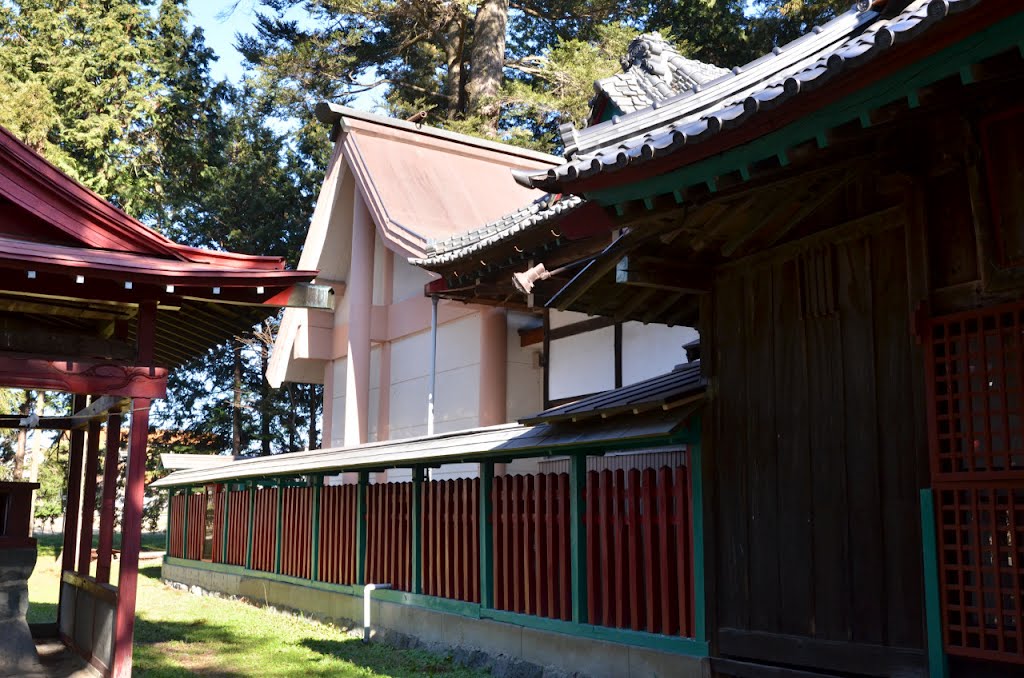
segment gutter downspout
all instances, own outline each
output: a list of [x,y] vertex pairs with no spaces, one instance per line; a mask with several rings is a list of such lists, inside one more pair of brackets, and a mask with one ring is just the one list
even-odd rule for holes
[[431,357],[427,411],[427,435],[431,437],[434,433],[434,420],[436,376],[437,328],[438,330],[438,295],[432,295],[431,299],[432,303],[431,326]]
[[371,583],[364,586],[364,609],[363,632],[363,643],[369,643],[371,635],[371,595],[374,590],[383,589],[392,589],[391,583]]

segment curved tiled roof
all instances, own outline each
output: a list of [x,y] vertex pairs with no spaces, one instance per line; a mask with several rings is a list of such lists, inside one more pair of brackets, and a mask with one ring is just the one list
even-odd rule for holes
[[624,72],[595,82],[595,89],[606,96],[624,113],[632,112],[714,80],[730,72],[723,68],[684,57],[658,33],[640,35],[630,43],[627,54],[622,60]]
[[880,19],[879,12],[851,10],[796,40],[712,82],[654,104],[648,108],[572,133],[578,151],[569,162],[543,172],[513,171],[520,185],[548,190],[562,190],[565,184],[664,157],[708,140],[722,131],[738,127],[762,112],[776,108],[803,94],[821,87],[840,74],[863,66],[893,47],[916,39],[949,15],[977,5],[982,0],[914,0],[901,12],[889,19]]
[[569,213],[584,204],[585,200],[579,196],[546,194],[523,207],[475,230],[453,236],[447,239],[429,243],[425,257],[408,259],[411,264],[427,268],[454,263],[490,246],[534,228],[542,226]]

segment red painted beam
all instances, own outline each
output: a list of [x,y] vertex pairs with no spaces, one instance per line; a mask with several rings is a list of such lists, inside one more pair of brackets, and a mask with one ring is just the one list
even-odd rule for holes
[[103,487],[100,522],[96,579],[102,583],[109,583],[115,507],[116,487],[118,472],[118,457],[120,441],[121,419],[120,414],[113,414],[108,418],[106,435],[104,464],[103,469]]
[[0,382],[10,388],[50,390],[77,393],[98,393],[121,397],[155,399],[166,397],[167,369],[119,365],[107,363],[50,361],[38,359],[22,359],[10,357],[0,357]]

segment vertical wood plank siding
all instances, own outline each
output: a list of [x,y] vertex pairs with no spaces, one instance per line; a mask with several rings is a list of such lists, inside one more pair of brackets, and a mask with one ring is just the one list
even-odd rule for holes
[[356,509],[357,487],[353,485],[341,485],[339,486],[324,486],[321,490],[320,554],[319,577],[321,581],[342,584],[354,584],[356,579],[355,548]]
[[422,548],[423,590],[425,594],[472,602],[479,602],[479,478],[433,481],[424,484],[422,515]]
[[180,493],[171,496],[168,520],[168,532],[169,536],[168,555],[181,558],[184,557],[184,537],[185,495]]
[[194,492],[188,496],[188,531],[185,558],[195,560],[202,560],[207,527],[207,516],[208,496],[205,491],[200,490]]
[[568,474],[539,474],[535,476],[510,475],[494,477],[492,491],[492,506],[494,553],[495,609],[565,620],[571,620],[571,586],[569,570],[570,548],[569,523],[569,493]]
[[302,578],[310,578],[311,551],[312,487],[291,487],[283,489],[282,574]]
[[245,566],[249,517],[249,490],[227,491],[228,513],[228,535],[227,564]]
[[253,544],[252,569],[273,572],[275,567],[277,519],[276,507],[278,488],[262,487],[255,490],[255,514]]
[[[715,460],[708,530],[714,534],[716,575],[710,618],[733,639],[752,632],[780,641],[792,637],[906,649],[924,648],[919,489],[928,484],[924,422],[916,415],[915,396],[925,386],[916,380],[914,363],[923,359],[911,333],[904,230],[898,221],[868,233],[854,233],[822,247],[722,269],[715,279],[711,302],[713,349],[706,358],[718,384],[705,441]],[[729,651],[742,657],[761,658],[753,644],[736,642]],[[655,525],[651,552],[657,562],[663,555],[661,525]],[[644,623],[665,624],[645,610]]]
[[388,483],[368,486],[366,523],[367,529],[367,543],[365,573],[366,583],[390,583],[394,589],[407,591],[411,590],[411,536],[410,521],[411,483]]

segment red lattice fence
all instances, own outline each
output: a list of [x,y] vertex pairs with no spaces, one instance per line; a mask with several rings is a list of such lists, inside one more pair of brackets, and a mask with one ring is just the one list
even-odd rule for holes
[[494,551],[494,596],[496,609],[565,620],[571,619],[569,474],[539,474],[527,476],[503,476],[494,478],[492,490],[492,508]]
[[367,486],[366,493],[367,549],[365,574],[367,583],[390,583],[394,589],[407,591],[411,590],[411,531],[410,527],[411,483],[390,483]]
[[312,487],[292,487],[283,489],[283,500],[282,513],[283,519],[281,569],[283,574],[303,578],[310,578],[311,574],[312,532]]
[[422,498],[422,580],[424,594],[472,602],[479,602],[480,581],[479,576],[479,479],[459,479],[455,480],[434,481],[424,484]]
[[621,471],[588,472],[586,499],[588,614],[590,624],[638,630],[667,635],[693,636],[693,600],[691,511],[687,468],[682,467]]
[[168,530],[169,534],[168,543],[168,555],[172,557],[184,558],[184,525],[185,509],[186,503],[184,494],[177,494],[171,497],[168,520]]
[[255,491],[255,511],[251,569],[274,572],[276,563],[276,538],[277,520],[276,507],[278,488],[260,488]]
[[356,526],[357,487],[352,485],[326,486],[321,489],[320,545],[319,558],[319,580],[326,582],[344,584],[351,584],[356,582],[356,564],[355,560],[356,546],[355,530]]

